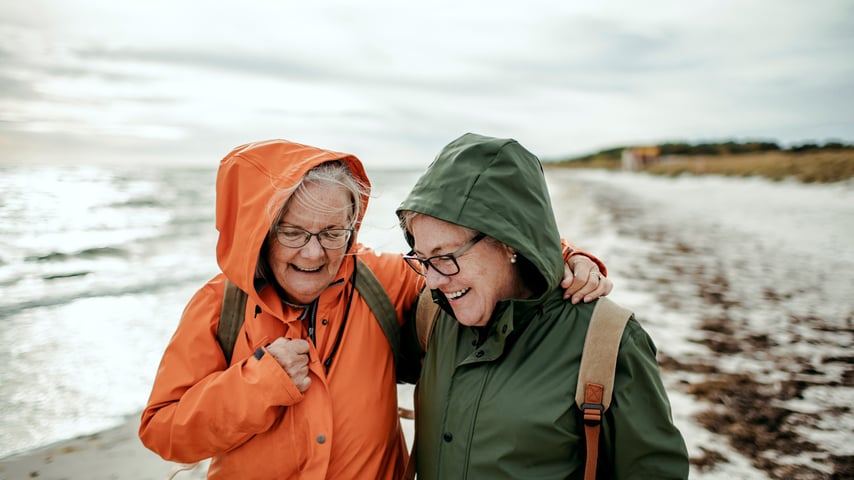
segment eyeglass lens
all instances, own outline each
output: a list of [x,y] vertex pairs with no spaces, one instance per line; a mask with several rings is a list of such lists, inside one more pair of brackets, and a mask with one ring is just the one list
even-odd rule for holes
[[352,233],[351,229],[326,229],[313,233],[299,227],[291,226],[276,226],[277,239],[282,245],[292,248],[299,248],[308,244],[312,236],[316,236],[321,246],[327,249],[337,249],[345,247]]
[[464,253],[478,242],[485,237],[485,234],[479,232],[473,239],[453,253],[438,255],[424,259],[418,257],[413,254],[414,252],[409,255],[404,256],[404,261],[419,274],[426,276],[428,265],[444,276],[453,276],[460,272],[460,268],[457,259]]

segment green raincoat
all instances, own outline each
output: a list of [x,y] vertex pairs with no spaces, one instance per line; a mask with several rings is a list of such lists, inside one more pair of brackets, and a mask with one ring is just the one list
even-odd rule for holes
[[[540,161],[515,141],[467,134],[445,146],[397,211],[411,210],[482,232],[515,249],[530,270],[525,280],[541,289],[531,298],[499,301],[484,333],[456,322],[440,291],[433,294],[444,310],[437,320],[424,360],[416,404],[416,463],[419,480],[583,479],[585,458],[585,442],[581,414],[574,402],[579,365],[585,336],[595,303],[573,305],[563,299],[559,283],[564,272],[559,236]],[[618,357],[613,400],[602,424],[598,475],[599,479],[684,479],[688,476],[688,459],[684,440],[672,421],[669,402],[658,371],[655,344],[633,317],[624,332]]]

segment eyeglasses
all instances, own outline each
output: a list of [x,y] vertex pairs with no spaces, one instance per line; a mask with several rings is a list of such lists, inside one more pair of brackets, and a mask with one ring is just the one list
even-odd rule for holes
[[425,259],[415,256],[413,251],[402,257],[410,267],[417,273],[426,277],[428,266],[433,268],[436,272],[444,276],[452,276],[460,273],[460,269],[457,259],[465,252],[487,235],[480,233],[469,242],[456,251],[452,253],[433,256]]
[[321,246],[325,249],[335,250],[345,247],[353,233],[353,229],[339,228],[324,229],[316,233],[310,232],[302,228],[294,226],[276,226],[275,228],[277,241],[285,247],[294,248],[300,248],[308,244],[312,237],[316,236]]

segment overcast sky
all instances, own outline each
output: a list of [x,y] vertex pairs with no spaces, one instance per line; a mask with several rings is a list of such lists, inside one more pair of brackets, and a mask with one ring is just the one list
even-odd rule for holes
[[785,144],[831,140],[854,141],[854,3],[850,0],[805,0],[579,1],[568,0],[482,1],[202,1],[31,0],[0,2],[0,161],[215,163],[236,144],[277,137],[357,154],[369,166],[426,165],[447,142],[467,131],[515,138],[546,160],[588,153],[610,147],[662,142],[767,139]]

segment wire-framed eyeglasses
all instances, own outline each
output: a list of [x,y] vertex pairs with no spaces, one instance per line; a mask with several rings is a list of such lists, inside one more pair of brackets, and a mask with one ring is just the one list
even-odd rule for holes
[[403,257],[407,264],[417,273],[425,277],[428,267],[432,267],[436,272],[444,276],[452,276],[460,273],[460,267],[457,260],[460,256],[486,236],[484,233],[478,233],[473,239],[456,251],[451,253],[433,256],[425,259],[414,255],[414,250]]
[[343,248],[347,245],[349,240],[353,233],[353,229],[341,228],[336,228],[324,229],[316,233],[310,232],[302,228],[294,226],[280,226],[275,226],[276,237],[279,243],[285,247],[294,248],[300,248],[308,244],[313,236],[317,237],[320,244],[324,249],[333,250]]

